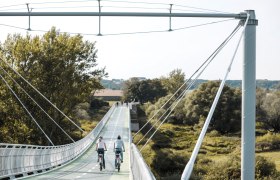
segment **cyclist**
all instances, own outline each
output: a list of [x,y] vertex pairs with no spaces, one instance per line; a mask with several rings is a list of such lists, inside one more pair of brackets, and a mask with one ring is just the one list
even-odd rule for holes
[[114,152],[115,152],[119,151],[121,156],[121,162],[123,162],[123,153],[125,150],[124,143],[122,139],[121,141],[121,137],[122,136],[118,135],[117,139],[114,143]]
[[[100,136],[96,145],[96,151],[98,152],[97,155],[102,154],[103,156],[103,160],[104,170],[105,168],[105,160],[104,151],[107,151],[107,148],[105,142],[104,143],[103,138],[104,137]],[[99,158],[97,158],[97,162],[99,162]]]

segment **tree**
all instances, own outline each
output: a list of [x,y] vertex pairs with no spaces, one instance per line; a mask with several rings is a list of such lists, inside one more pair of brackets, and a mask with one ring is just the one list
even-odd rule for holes
[[[168,77],[162,77],[161,80],[163,86],[167,91],[168,94],[173,94],[184,84],[185,80],[185,75],[182,71],[181,69],[176,69],[170,72]],[[179,91],[178,96],[180,92],[182,92],[183,91]],[[183,87],[182,90],[184,89]]]
[[123,95],[123,100],[125,101],[129,101],[133,100],[138,101],[138,99],[134,99],[138,96],[138,87],[140,80],[137,78],[130,78],[130,79],[124,82]]
[[262,121],[265,125],[265,128],[273,132],[280,132],[280,111],[279,113],[280,105],[280,91],[277,91],[273,92],[267,93],[262,105],[261,106],[261,107],[265,113],[266,114]]
[[263,104],[266,97],[266,94],[269,92],[261,88],[257,88],[256,91],[256,119],[257,121],[261,121],[262,122],[265,118],[266,120],[266,115],[265,111],[262,107]]
[[[222,93],[215,110],[211,121],[210,126],[221,133],[235,132],[240,130],[241,126],[241,94],[240,89],[233,89],[227,86],[225,86]],[[186,119],[187,119],[186,123],[191,124],[197,123],[200,121],[204,121],[208,115],[210,109],[215,96],[220,84],[219,81],[210,81],[201,85],[195,90],[187,97],[186,102],[184,107],[186,114]]]
[[141,81],[136,78],[133,78],[125,82],[124,91],[124,96],[123,98],[125,101],[129,101],[134,100],[141,102],[139,103],[144,103],[150,101],[150,102],[154,102],[160,98],[166,95],[166,91],[161,84],[160,80],[156,79],[141,80]]
[[[90,92],[94,90],[103,88],[100,83],[101,78],[107,75],[104,68],[97,69],[96,53],[95,44],[87,41],[83,41],[82,35],[71,36],[65,33],[61,33],[53,27],[52,29],[41,37],[38,36],[32,37],[28,34],[24,37],[18,34],[13,35],[9,35],[4,43],[0,45],[1,66],[23,86],[26,91],[56,120],[67,132],[78,138],[75,132],[76,128],[68,121],[56,110],[15,74],[4,62],[5,61],[12,66],[24,77],[61,110],[66,114],[71,115],[73,109],[78,103],[88,101]],[[17,121],[25,125],[33,133],[27,134],[26,141],[39,144],[47,144],[46,138],[38,139],[42,134],[22,109],[18,103],[7,89],[5,85],[1,81],[0,91],[2,99],[11,103],[1,104],[1,120],[2,124],[1,129],[8,129],[4,132],[1,131],[1,136],[11,137],[14,131],[9,131],[13,128],[17,129],[15,122]],[[67,141],[55,124],[49,120],[43,112],[39,110],[37,106],[17,87],[13,84],[14,88],[27,107],[38,120],[38,122],[55,144],[61,144]],[[9,79],[2,70],[1,73],[7,79]],[[20,143],[27,143],[22,141]]]

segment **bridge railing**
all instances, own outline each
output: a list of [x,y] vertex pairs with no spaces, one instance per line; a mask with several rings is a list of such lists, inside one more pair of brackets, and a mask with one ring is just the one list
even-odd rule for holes
[[[156,179],[148,166],[142,156],[135,144],[132,143],[131,128],[131,120],[130,113],[129,113],[130,131],[130,140],[129,138],[130,144],[130,163],[133,179],[142,180],[156,180]],[[133,105],[139,104],[137,103],[130,103],[129,105],[129,109],[131,110]]]
[[133,179],[146,180],[156,180],[156,179],[150,169],[145,162],[141,154],[135,145],[132,142],[131,147],[131,152],[130,156],[131,164],[131,168],[133,176]]
[[56,146],[41,146],[18,144],[12,144],[0,143],[0,179],[5,178],[12,178],[21,177],[52,169],[66,164],[77,158],[85,152],[92,144],[98,136],[100,132],[104,126],[107,122],[115,108],[114,104],[98,124],[87,136],[80,140],[74,143],[64,145]]

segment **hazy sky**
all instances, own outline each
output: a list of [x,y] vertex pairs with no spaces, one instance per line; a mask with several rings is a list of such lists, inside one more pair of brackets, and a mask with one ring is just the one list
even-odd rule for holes
[[[98,50],[98,57],[97,62],[100,68],[106,66],[106,69],[109,74],[109,79],[116,78],[128,79],[130,77],[139,77],[156,78],[162,76],[167,76],[169,72],[175,69],[182,69],[188,78],[199,66],[218,46],[231,32],[238,22],[238,20],[234,20],[176,31],[168,32],[169,26],[169,18],[109,17],[101,17],[101,32],[104,36],[95,36],[98,32],[98,17],[31,17],[31,30],[49,30],[53,25],[62,31],[92,34],[93,35],[84,35],[85,39],[93,42],[96,41],[96,47]],[[279,44],[280,40],[280,21],[279,0],[205,0],[137,0],[133,1],[101,0],[102,11],[112,11],[125,12],[129,11],[150,12],[169,12],[169,8],[168,4],[173,4],[173,12],[201,12],[201,9],[187,8],[186,6],[215,10],[232,13],[238,13],[248,9],[255,10],[259,24],[257,27],[257,79],[280,80],[280,48]],[[34,12],[45,11],[92,11],[96,12],[98,4],[96,0],[87,1],[85,0],[58,0],[54,1],[34,0],[27,1],[23,0],[16,0],[12,1],[4,0],[0,0],[0,11],[10,12],[15,11],[27,11],[25,3],[29,3]],[[239,32],[230,43],[221,53],[210,66],[201,77],[205,79],[222,79],[226,70],[227,65],[231,59],[240,34]],[[21,33],[25,34],[26,30],[9,27],[5,25],[28,28],[28,17],[6,17],[0,16],[0,41],[4,41],[8,33]],[[216,21],[220,21],[224,19],[192,18],[172,18],[172,29],[187,27]],[[234,63],[229,79],[241,79],[242,75],[242,45],[241,45]],[[139,34],[107,35],[109,34],[128,33],[147,31],[165,31],[167,32]],[[29,34],[41,34],[43,32],[33,31]],[[9,6],[21,4],[21,6]],[[147,2],[145,3],[135,3],[137,2]]]

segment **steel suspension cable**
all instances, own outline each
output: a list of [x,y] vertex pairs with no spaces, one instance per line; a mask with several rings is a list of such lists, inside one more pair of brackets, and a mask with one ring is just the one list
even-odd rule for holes
[[[139,151],[141,152],[143,149],[144,148],[145,148],[148,143],[158,130],[161,126],[166,120],[175,108],[183,98],[183,95],[175,104],[173,107],[167,115],[156,129],[153,133],[148,139],[144,145],[143,145]],[[187,91],[185,91],[184,94],[185,95]]]
[[30,83],[19,73],[4,60],[1,58],[0,58],[7,66],[13,70],[13,72],[14,72],[19,76],[31,87],[42,97],[50,104],[65,117],[74,125],[80,130],[83,132],[85,131],[80,127],[64,113],[58,108],[49,100],[36,88]]
[[243,36],[244,36],[245,30],[246,27],[249,19],[250,14],[247,14],[247,18],[244,24],[243,30],[236,47],[234,53],[230,62],[223,80],[221,83],[219,88],[217,92],[214,100],[205,122],[198,139],[194,149],[192,153],[191,157],[188,162],[185,168],[181,178],[183,180],[188,180],[192,172],[194,164],[195,161],[202,143],[211,120],[215,109],[224,86],[228,75],[231,70],[231,67],[235,58],[236,54]]
[[[172,103],[158,119],[153,125],[144,135],[138,142],[136,145],[139,145],[141,142],[147,135],[155,126],[163,117],[172,107]],[[179,100],[183,97],[182,93],[184,93],[192,87],[194,80],[192,80],[192,81],[187,87],[176,99],[173,103],[178,101]]]
[[35,118],[34,118],[30,112],[26,107],[24,104],[13,90],[9,84],[7,82],[4,77],[0,74],[0,76],[8,88],[13,94],[19,102],[23,107],[28,114],[37,126],[45,136],[52,145],[53,146],[54,146],[53,142],[51,140],[41,127],[37,122]]
[[[149,138],[146,142],[142,147],[140,150],[141,153],[141,151],[147,144],[155,134],[157,131],[170,115],[172,112],[176,107],[179,103],[184,97],[188,91],[193,85],[204,71],[208,66],[211,62],[212,60],[207,63],[207,64],[198,74],[191,82],[188,87],[188,88],[185,89],[171,105],[165,112],[154,124],[144,136],[137,144],[138,145],[144,138],[154,127],[168,111],[170,109],[169,114],[167,114],[163,120],[159,125],[152,135]],[[172,106],[173,104],[173,108]]]
[[[181,100],[187,92],[193,85],[204,71],[206,68],[211,62],[210,60],[205,67],[203,69],[195,78],[196,79],[191,80],[191,81],[188,85],[176,99],[165,111],[158,119],[153,125],[145,134],[142,138],[136,145],[139,145],[140,143],[146,136],[155,126],[164,116],[168,111],[169,113],[169,110],[172,109],[172,105],[176,102]],[[174,107],[173,105],[174,109],[176,106]],[[172,111],[172,110],[170,111],[171,113]],[[167,115],[166,117],[168,117]]]
[[[206,63],[210,60],[210,62],[212,61],[221,50],[228,42],[234,35],[239,29],[241,26],[238,24],[230,34],[215,50],[200,66],[190,77],[187,81],[184,82],[170,98],[161,106],[147,122],[143,125],[141,129],[137,131],[137,132],[133,137],[133,138],[149,123],[159,112],[178,92],[184,87],[186,83],[187,83],[193,78],[195,74],[199,72]],[[153,128],[152,126],[151,130]],[[139,144],[139,143],[140,142],[136,143]],[[141,141],[143,138],[140,140]]]
[[[147,144],[155,134],[161,126],[167,119],[175,108],[183,98],[187,92],[188,89],[186,89],[181,93],[180,97],[181,96],[169,112],[168,114],[156,129],[154,132],[142,147],[140,150],[140,153],[141,151]],[[239,29],[241,27],[239,23],[237,26],[231,34],[231,36],[224,41],[225,42],[221,44],[223,45],[218,47],[222,47],[217,51],[218,52],[214,54],[212,58],[199,74],[197,76],[193,82],[192,80],[193,84],[206,68],[212,61],[216,56],[222,49],[227,43],[235,34]],[[160,119],[154,124],[155,125]],[[149,130],[150,131],[153,127]],[[147,134],[146,132],[145,136]],[[141,141],[143,139],[142,137]],[[170,106],[171,107],[173,104]],[[167,110],[166,111],[167,113]]]
[[75,142],[67,132],[65,132],[65,131],[51,116],[38,104],[34,98],[32,98],[30,94],[26,92],[22,86],[12,77],[11,77],[5,69],[0,65],[0,67],[5,74],[7,74],[12,81],[20,87],[21,90],[22,88],[22,90],[36,105],[46,114],[48,118],[52,120],[65,135],[70,139],[71,139],[72,142]]
[[[153,30],[149,31],[145,31],[135,32],[117,33],[107,34],[102,34],[102,36],[110,36],[127,35],[143,34],[158,33],[162,33],[171,32],[168,30]],[[174,28],[173,27],[172,32],[175,31],[185,30],[190,28],[194,28],[203,26],[215,24],[223,22],[235,20],[236,19],[228,19],[224,20],[214,21],[206,23],[205,23],[189,26],[178,28]],[[86,36],[98,36],[98,34],[87,33],[71,32],[60,31],[60,33],[67,33],[73,35],[78,35],[78,34]],[[28,29],[21,27],[5,24],[0,24],[0,26],[4,26],[18,29],[27,30],[29,30]],[[37,32],[48,32],[48,30],[45,30],[33,29],[28,31]]]

